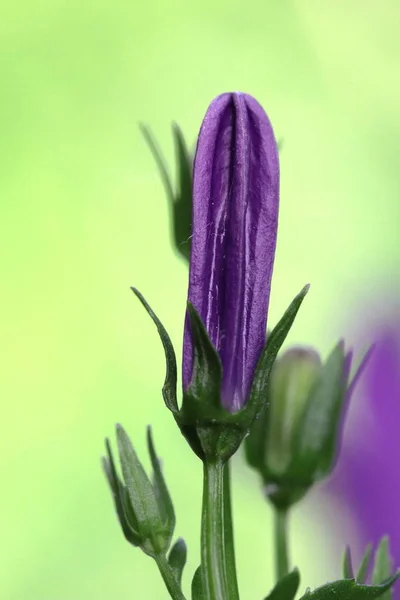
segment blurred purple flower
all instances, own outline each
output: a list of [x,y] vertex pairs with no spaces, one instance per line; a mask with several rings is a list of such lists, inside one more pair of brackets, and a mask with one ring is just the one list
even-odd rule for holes
[[377,543],[383,534],[390,534],[391,548],[396,567],[400,565],[400,320],[397,314],[397,320],[380,326],[372,336],[375,347],[357,395],[358,399],[354,421],[354,431],[347,431],[336,472],[329,485],[329,491],[338,495],[341,503],[346,504],[351,510],[362,546],[370,542]]
[[[277,145],[269,119],[257,101],[249,95],[238,93],[228,93],[219,96],[212,102],[204,118],[199,135],[194,165],[192,239],[188,299],[194,306],[203,320],[209,335],[221,358],[223,370],[221,398],[224,407],[232,412],[241,408],[246,401],[255,367],[266,340],[266,323],[276,242],[279,198],[279,166]],[[189,324],[186,320],[183,354],[183,385],[185,390],[191,382],[193,351]]]

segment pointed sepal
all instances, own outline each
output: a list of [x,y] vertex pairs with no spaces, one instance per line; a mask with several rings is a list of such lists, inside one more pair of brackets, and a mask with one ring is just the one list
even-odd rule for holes
[[345,579],[354,579],[354,573],[352,563],[351,552],[349,546],[346,546],[343,557],[343,568],[342,566],[344,580]]
[[242,412],[248,416],[251,423],[257,418],[265,405],[268,392],[268,386],[270,373],[273,365],[278,353],[284,342],[292,326],[296,316],[305,297],[309,290],[310,285],[306,285],[301,291],[293,300],[278,323],[268,336],[265,347],[258,362],[252,383],[250,395],[249,399]]
[[192,600],[206,600],[206,596],[204,590],[201,569],[200,565],[196,570],[193,577],[191,587],[191,594]]
[[132,287],[131,289],[140,301],[155,324],[157,328],[164,350],[166,362],[166,375],[162,391],[163,398],[166,405],[174,414],[178,412],[177,395],[177,370],[176,357],[172,342],[165,328],[144,297],[136,288]]
[[140,546],[143,541],[137,529],[137,522],[135,518],[129,519],[124,508],[124,494],[126,493],[126,489],[121,480],[117,472],[109,440],[106,438],[106,443],[107,457],[102,457],[102,464],[112,495],[116,512],[121,528],[126,539],[134,546]]
[[[393,570],[393,561],[390,554],[389,545],[389,538],[385,535],[381,540],[375,553],[374,564],[372,575],[372,585],[381,584],[389,579]],[[389,588],[382,597],[382,600],[392,600],[392,590]]]
[[187,558],[187,547],[185,542],[183,538],[179,538],[174,544],[171,549],[168,556],[168,562],[179,584],[181,584],[183,571],[186,564]]
[[373,548],[372,544],[368,544],[362,558],[356,575],[356,579],[358,583],[366,583],[368,575],[372,554],[372,550]]
[[270,593],[264,600],[294,600],[295,597],[300,584],[300,574],[298,570],[294,569],[293,571],[287,574],[283,577],[278,582]]
[[159,511],[163,521],[164,529],[169,538],[168,545],[169,546],[175,527],[176,521],[173,503],[162,472],[161,463],[160,459],[157,457],[154,445],[151,426],[148,426],[147,431],[147,439],[148,449],[153,469],[153,487],[156,497],[159,509]]

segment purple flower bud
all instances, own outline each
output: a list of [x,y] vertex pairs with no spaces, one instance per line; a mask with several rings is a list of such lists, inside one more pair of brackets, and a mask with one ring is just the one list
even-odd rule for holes
[[[202,123],[198,140],[193,172],[193,206],[192,239],[188,299],[196,308],[221,359],[223,371],[221,398],[224,407],[232,413],[241,408],[247,400],[255,368],[266,340],[266,324],[276,242],[279,198],[279,166],[277,145],[269,119],[257,101],[249,95],[234,92],[218,96],[211,104]],[[183,354],[183,385],[185,390],[190,385],[192,374],[193,350],[189,323],[186,319]]]

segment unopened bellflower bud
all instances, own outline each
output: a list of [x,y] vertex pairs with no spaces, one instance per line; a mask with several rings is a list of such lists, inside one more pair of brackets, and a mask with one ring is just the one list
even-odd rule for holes
[[[255,367],[266,342],[266,325],[277,232],[279,193],[279,164],[276,140],[268,117],[256,100],[247,94],[227,93],[216,98],[211,104],[204,118],[198,140],[193,172],[193,217],[188,298],[202,319],[208,334],[219,355],[222,365],[221,401],[224,407],[233,413],[246,403]],[[188,388],[192,378],[193,350],[190,326],[187,320],[185,329],[183,359],[183,389]]]
[[268,429],[266,433],[266,459],[270,470],[276,473],[283,473],[291,460],[291,446],[293,433],[307,401],[313,385],[320,371],[321,361],[319,354],[311,348],[296,347],[288,350],[274,364],[270,378],[270,399],[268,425]]
[[352,356],[352,352],[345,352],[344,343],[339,342],[323,364],[318,353],[309,348],[293,348],[284,353],[274,364],[270,377],[268,391],[268,404],[262,413],[260,419],[254,423],[250,436],[246,439],[246,454],[249,464],[260,473],[267,494],[277,506],[286,507],[300,499],[313,484],[327,476],[332,471],[337,458],[343,419],[348,402],[362,368],[365,363],[365,358],[350,384],[349,378]]
[[193,169],[192,220],[190,266],[187,309],[184,334],[182,375],[183,385],[182,406],[178,406],[176,391],[176,359],[171,341],[163,325],[138,290],[133,289],[157,326],[164,348],[167,364],[167,374],[163,389],[164,402],[172,412],[184,436],[200,459],[226,460],[236,451],[265,402],[265,391],[272,365],[308,290],[308,285],[297,295],[266,341],[266,326],[277,233],[279,198],[279,166],[277,145],[270,121],[260,104],[249,95],[235,92],[219,95],[209,106],[200,129]]

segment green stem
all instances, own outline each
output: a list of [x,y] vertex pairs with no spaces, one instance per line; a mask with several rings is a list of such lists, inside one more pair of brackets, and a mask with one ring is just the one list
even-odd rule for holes
[[201,557],[204,600],[230,600],[228,583],[227,578],[225,548],[224,513],[224,466],[222,462],[209,463],[205,460],[204,465],[203,494],[202,523],[201,536]]
[[289,572],[288,555],[288,538],[287,527],[288,513],[287,509],[283,509],[275,508],[275,533],[276,575],[277,581],[278,581]]
[[224,471],[224,513],[225,557],[226,567],[229,589],[229,598],[233,600],[239,600],[239,595],[236,568],[234,543],[233,526],[231,500],[230,469],[229,461],[225,464]]
[[156,562],[162,577],[170,595],[173,600],[186,600],[186,599],[176,578],[169,564],[165,555],[155,555],[154,558]]

